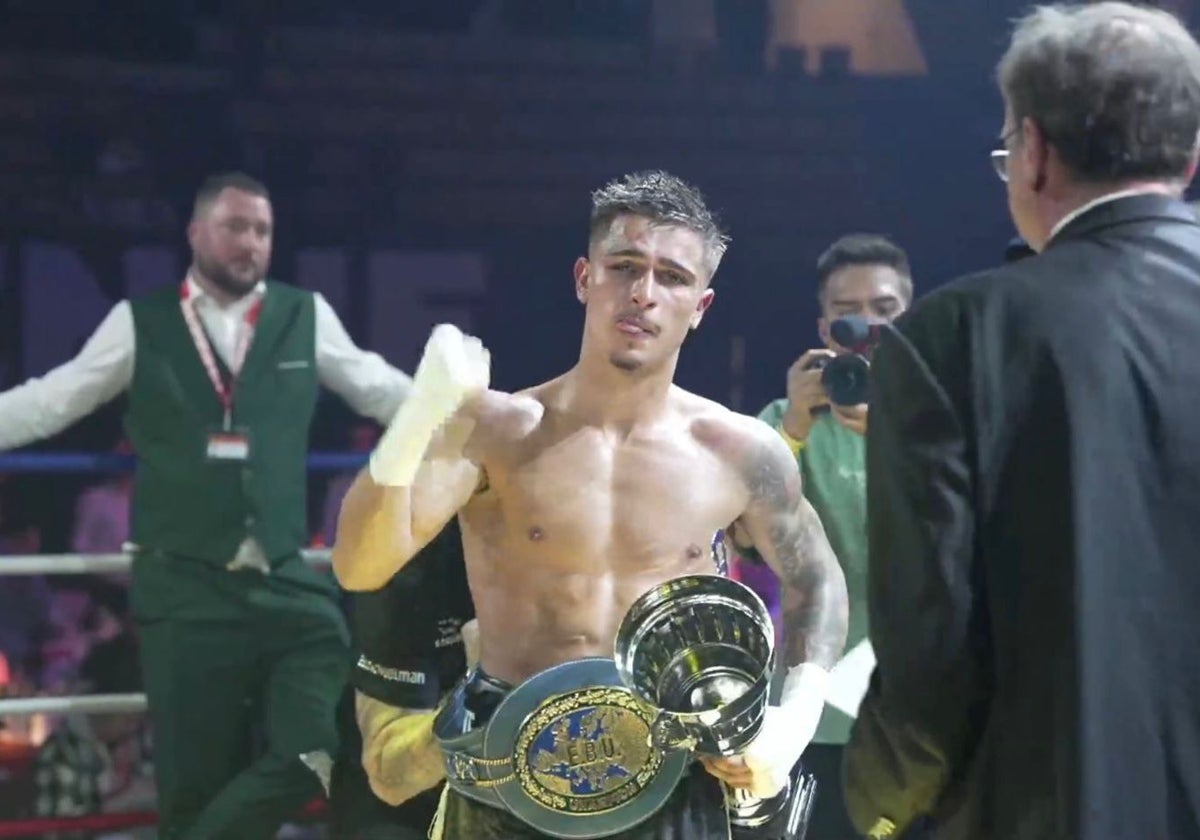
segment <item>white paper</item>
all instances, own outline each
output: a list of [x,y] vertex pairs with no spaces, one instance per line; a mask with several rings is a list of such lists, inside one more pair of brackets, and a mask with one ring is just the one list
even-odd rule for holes
[[868,640],[864,639],[847,653],[831,670],[826,703],[855,719],[876,664],[873,649]]

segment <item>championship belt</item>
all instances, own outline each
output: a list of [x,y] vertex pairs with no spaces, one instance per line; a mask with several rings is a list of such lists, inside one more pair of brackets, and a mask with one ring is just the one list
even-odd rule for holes
[[651,735],[658,714],[623,685],[612,659],[596,657],[564,663],[532,676],[505,696],[485,726],[472,728],[469,715],[455,717],[453,696],[433,725],[443,749],[448,784],[461,795],[510,812],[542,834],[560,838],[599,838],[626,831],[659,812],[671,795],[693,758],[686,750],[663,749]]
[[[713,756],[737,756],[757,736],[762,726],[775,664],[773,621],[760,598],[744,584],[718,575],[690,575],[672,579],[646,592],[629,609],[617,633],[615,663],[622,680],[640,700],[659,711],[653,730],[656,743],[663,749],[682,748]],[[763,801],[742,790],[725,789],[732,824],[739,828],[755,828],[775,823],[794,800],[795,777],[780,794]]]

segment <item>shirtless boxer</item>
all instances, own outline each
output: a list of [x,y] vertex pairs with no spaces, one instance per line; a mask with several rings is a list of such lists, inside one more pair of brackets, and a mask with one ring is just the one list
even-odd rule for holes
[[[784,582],[784,659],[788,668],[780,707],[770,707],[761,735],[736,759],[703,760],[710,774],[688,773],[661,810],[620,837],[726,839],[730,828],[712,776],[765,797],[780,790],[817,727],[830,668],[841,652],[846,634],[847,600],[844,579],[816,514],[804,498],[790,450],[769,426],[676,387],[672,381],[681,345],[689,331],[698,327],[715,294],[709,284],[728,243],[697,191],[671,175],[654,172],[626,176],[594,193],[588,253],[574,264],[575,292],[585,311],[581,354],[575,367],[556,379],[514,395],[488,390],[488,355],[479,342],[443,325],[433,332],[412,393],[345,499],[334,556],[334,571],[347,590],[379,588],[458,513],[481,637],[480,666],[470,681],[478,695],[502,695],[550,667],[588,657],[612,657],[615,631],[632,602],[649,588],[681,575],[714,572],[710,549],[715,532],[735,521]],[[441,836],[450,840],[541,837],[511,814],[468,798],[452,784],[442,813]],[[473,723],[483,727],[488,713],[475,706]]]

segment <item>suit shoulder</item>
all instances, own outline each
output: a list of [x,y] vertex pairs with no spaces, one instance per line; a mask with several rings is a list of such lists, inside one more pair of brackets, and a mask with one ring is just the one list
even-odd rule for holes
[[910,320],[915,316],[930,317],[927,313],[966,308],[977,305],[1003,288],[1007,282],[1015,276],[1011,266],[1003,266],[975,272],[954,279],[920,298],[902,318]]
[[1037,258],[1030,258],[1021,262],[980,271],[957,278],[918,299],[910,309],[895,322],[900,331],[912,339],[931,332],[944,334],[955,327],[963,327],[1019,302],[1038,286],[1036,280],[1045,270],[1032,270]]

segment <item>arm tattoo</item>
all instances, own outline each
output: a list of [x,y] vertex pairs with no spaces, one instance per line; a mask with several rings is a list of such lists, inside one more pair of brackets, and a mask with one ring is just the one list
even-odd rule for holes
[[780,578],[782,585],[785,660],[789,667],[804,662],[813,662],[829,669],[841,655],[846,639],[848,616],[848,600],[844,576],[816,512],[802,493],[801,477],[795,462],[782,442],[772,439],[773,446],[764,442],[748,453],[745,476],[751,497],[750,504],[740,520],[760,553]]

